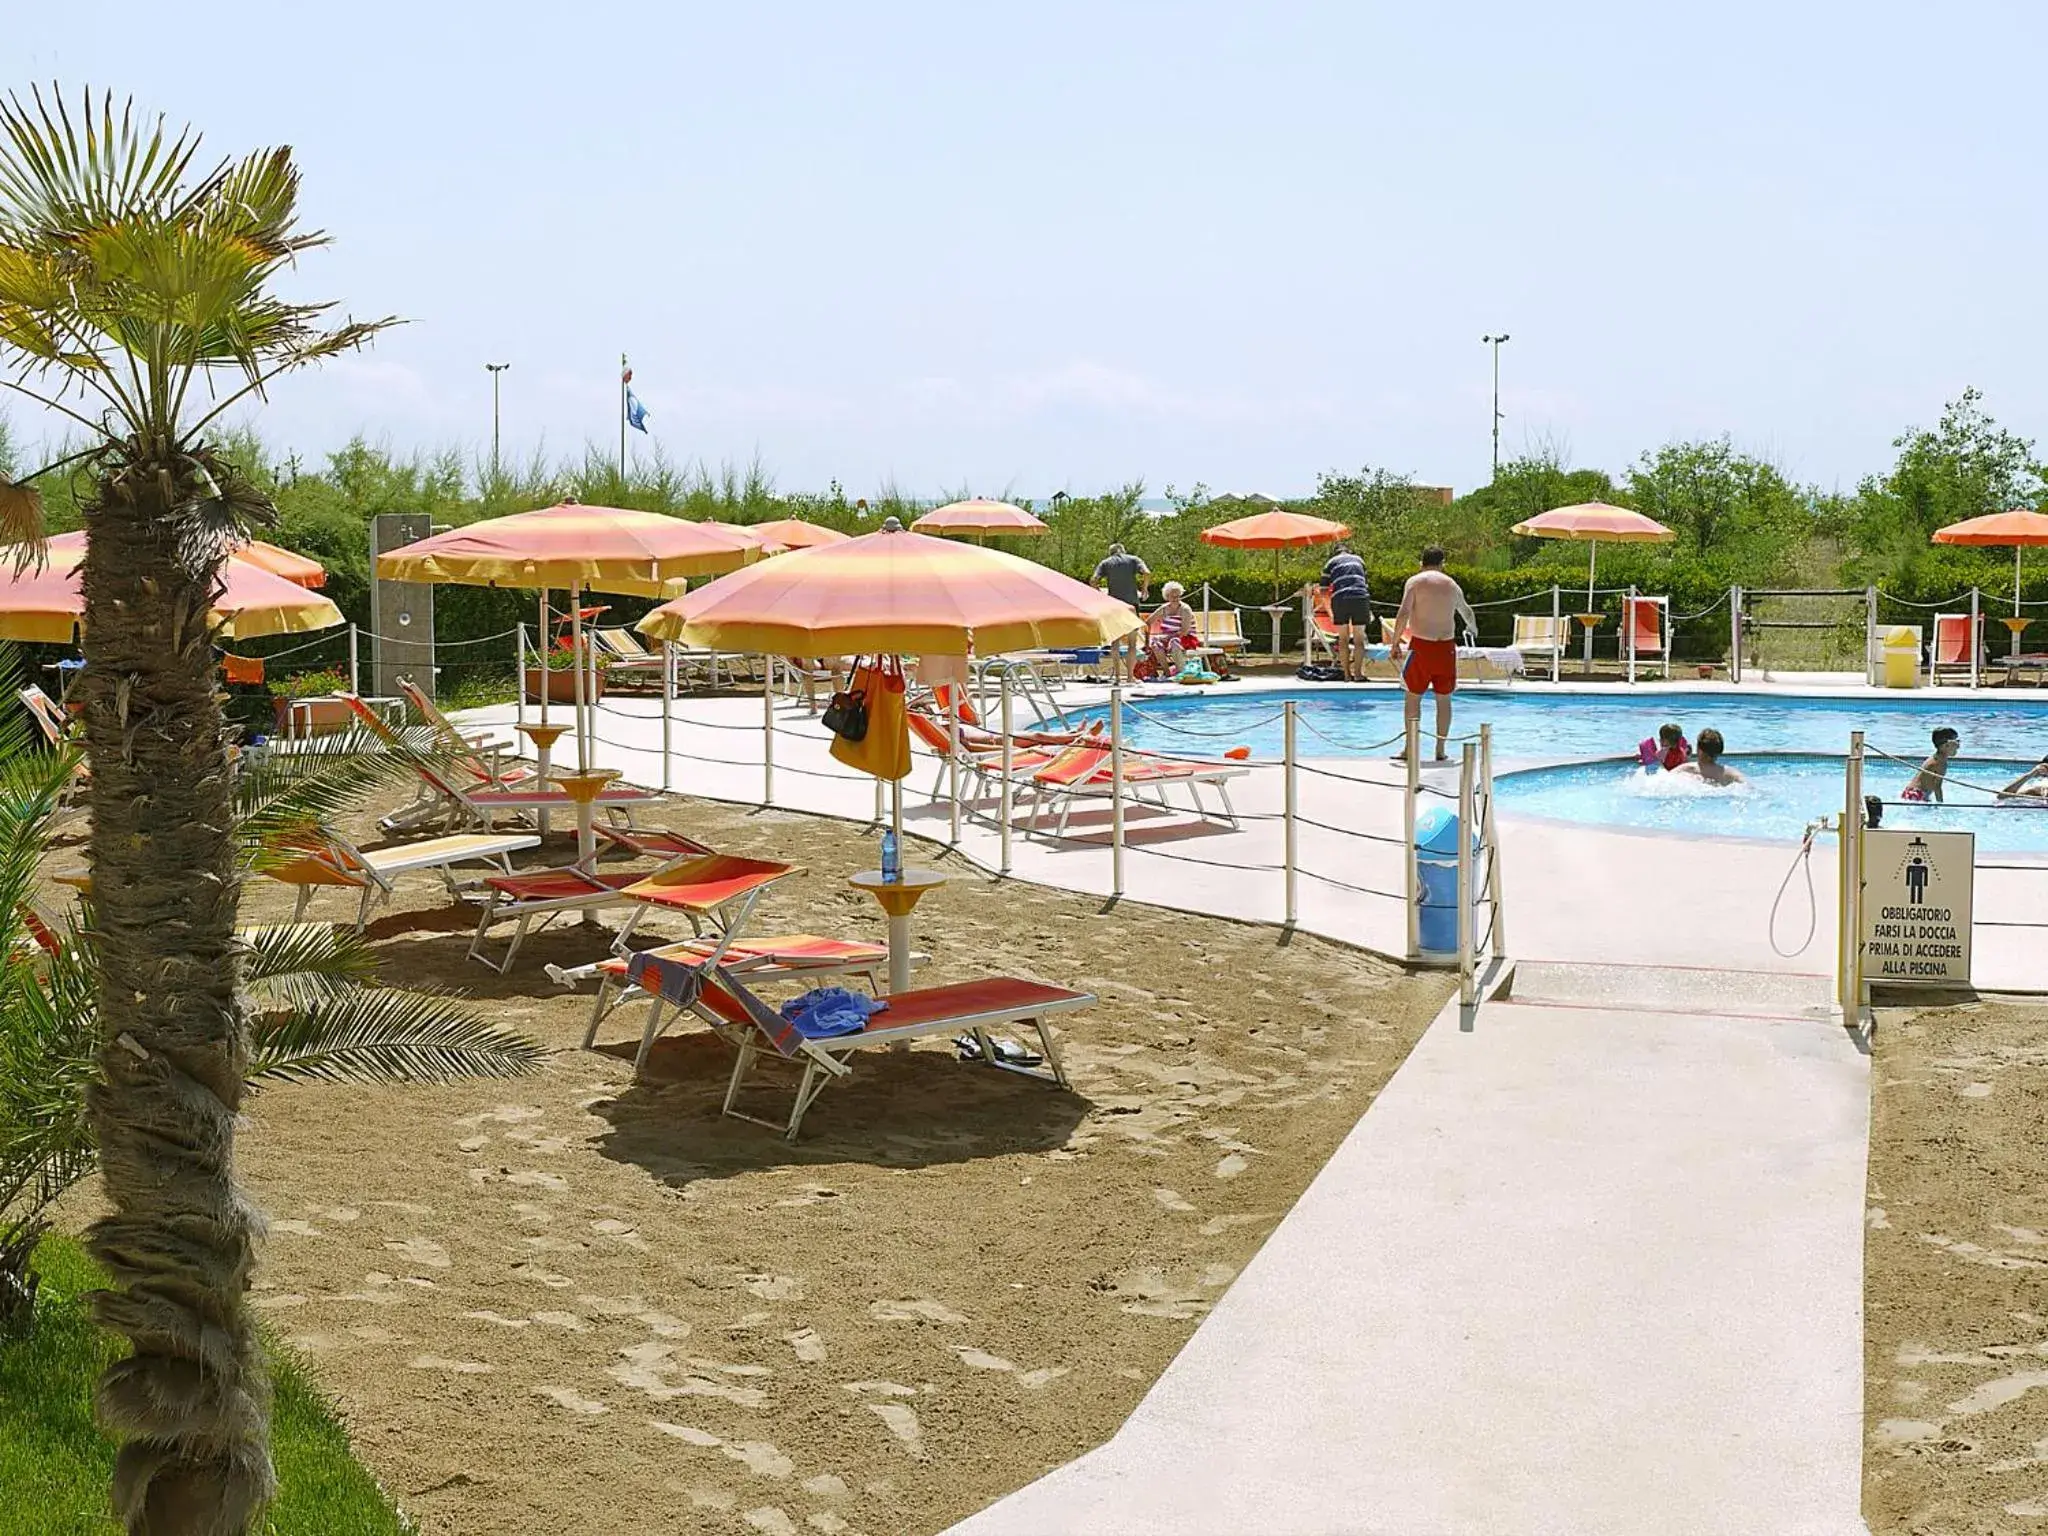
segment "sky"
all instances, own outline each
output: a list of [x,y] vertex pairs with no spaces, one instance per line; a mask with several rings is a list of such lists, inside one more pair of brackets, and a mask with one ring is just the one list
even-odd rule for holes
[[[357,0],[346,6],[101,0],[90,8],[26,7],[0,34],[1,82],[104,86],[202,130],[218,155],[286,142],[303,165],[305,217],[335,238],[291,276],[292,292],[407,321],[365,353],[281,384],[256,422],[269,442],[313,460],[359,434],[396,449],[490,451],[490,362],[502,362],[504,454],[618,452],[618,357],[629,353],[654,445],[676,461],[764,466],[783,490],[1084,494],[1122,483],[1301,496],[1321,472],[1379,466],[1463,491],[1489,475],[1490,361],[1482,333],[1508,332],[1501,354],[1502,455],[1550,446],[1576,465],[1618,469],[1664,441],[1725,434],[1804,481],[1845,489],[1892,459],[1891,440],[1973,384],[2003,424],[2048,439],[2048,382],[2040,365],[2045,236],[2038,69],[2048,9],[2020,4],[1488,3],[892,3],[640,4]],[[18,436],[45,429],[17,408]]]

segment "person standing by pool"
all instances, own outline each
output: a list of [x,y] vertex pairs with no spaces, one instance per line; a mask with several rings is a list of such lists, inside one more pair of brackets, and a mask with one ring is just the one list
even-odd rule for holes
[[1445,556],[1441,547],[1433,545],[1421,551],[1420,570],[1405,583],[1401,604],[1391,627],[1390,658],[1400,670],[1405,691],[1404,722],[1411,725],[1419,723],[1422,693],[1433,690],[1436,696],[1436,762],[1447,762],[1447,741],[1450,730],[1457,677],[1456,622],[1462,616],[1468,630],[1476,633],[1476,619],[1458,583],[1442,569]]
[[1345,681],[1362,681],[1371,610],[1369,583],[1365,563],[1348,545],[1340,545],[1324,566],[1319,582],[1329,592],[1331,620],[1336,631],[1339,666]]
[[[1105,590],[1113,598],[1135,608],[1149,593],[1149,568],[1141,558],[1127,552],[1121,542],[1115,542],[1094,570],[1091,580],[1097,588]],[[1121,639],[1112,646],[1112,657],[1129,654],[1134,661],[1137,652],[1136,642]]]

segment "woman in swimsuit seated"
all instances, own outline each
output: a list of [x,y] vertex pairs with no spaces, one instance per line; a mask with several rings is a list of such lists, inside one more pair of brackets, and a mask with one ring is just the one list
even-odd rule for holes
[[1178,673],[1183,659],[1184,639],[1194,629],[1194,613],[1183,601],[1184,588],[1178,581],[1168,581],[1162,590],[1164,602],[1149,618],[1146,645],[1151,659],[1154,681],[1169,681]]
[[1998,801],[2008,803],[2022,802],[2033,805],[2048,805],[2048,756],[2044,756],[2041,762],[2006,785],[1998,793]]

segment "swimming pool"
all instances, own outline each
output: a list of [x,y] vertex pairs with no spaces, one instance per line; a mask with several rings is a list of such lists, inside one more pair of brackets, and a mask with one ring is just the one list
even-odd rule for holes
[[[1782,752],[1845,755],[1851,730],[1862,728],[1871,747],[1917,761],[1929,753],[1931,729],[1947,723],[1962,731],[1965,754],[2036,762],[2048,748],[2048,709],[2042,701],[1986,700],[1883,695],[1824,698],[1697,689],[1637,689],[1625,694],[1589,694],[1553,691],[1547,688],[1469,688],[1456,694],[1455,731],[1468,733],[1483,721],[1492,725],[1495,757],[1559,759],[1625,755],[1666,720],[1678,722],[1694,741],[1707,726],[1721,730],[1731,753]],[[1337,688],[1235,693],[1219,688],[1126,700],[1126,739],[1134,746],[1189,754],[1247,744],[1255,756],[1277,758],[1285,751],[1279,715],[1283,700],[1296,700],[1301,756],[1334,757],[1396,750],[1379,745],[1401,734],[1402,698],[1391,688]],[[1425,700],[1425,728],[1434,717]],[[1083,713],[1100,719],[1105,708]]]
[[[1775,840],[1797,840],[1808,821],[1843,810],[1843,760],[1838,756],[1786,755],[1730,759],[1748,782],[1725,788],[1708,786],[1689,776],[1644,773],[1635,763],[1604,762],[1519,771],[1496,777],[1497,804],[1501,813],[1659,832]],[[2048,806],[1997,806],[1986,793],[1951,783],[1944,805],[1885,805],[1884,827],[1968,831],[1976,834],[1979,852],[2048,852]],[[1951,765],[1951,778],[1992,785],[2007,783],[2031,764],[2027,762],[1969,758]],[[1865,792],[1895,802],[1909,772],[1893,764],[1871,763],[1866,768]]]

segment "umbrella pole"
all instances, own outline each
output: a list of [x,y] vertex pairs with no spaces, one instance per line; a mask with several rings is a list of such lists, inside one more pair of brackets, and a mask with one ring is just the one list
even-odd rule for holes
[[574,682],[574,703],[579,773],[587,773],[590,768],[590,743],[588,737],[589,723],[586,712],[588,690],[584,664],[583,646],[584,642],[580,600],[580,583],[575,583],[570,587],[572,655]]
[[[1595,579],[1597,556],[1597,539],[1589,540],[1589,580],[1586,612],[1589,616],[1595,612]],[[1595,625],[1589,622],[1581,626],[1584,630],[1583,663],[1584,672],[1590,679],[1593,669],[1593,641]]]
[[540,723],[545,727],[549,722],[549,697],[551,690],[548,666],[551,644],[551,638],[548,621],[548,590],[544,587],[539,591],[538,610],[538,624],[536,640],[539,653],[538,662],[541,682],[540,695]]
[[[2016,543],[2015,547],[2014,604],[2014,617],[2017,621],[2022,616],[2021,585],[2021,561],[2024,547]],[[2016,623],[2012,627],[2010,655],[2017,657],[2020,652],[2021,627]]]

